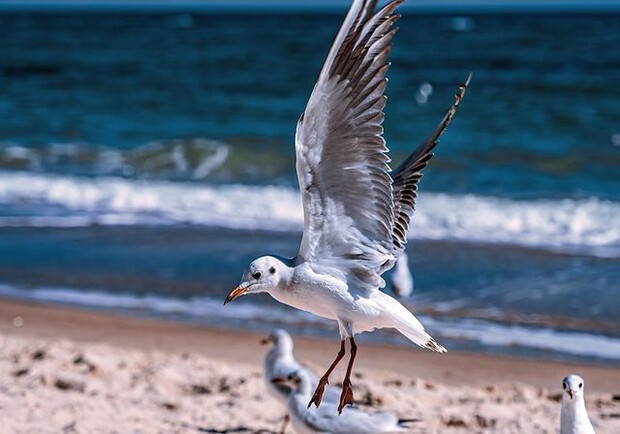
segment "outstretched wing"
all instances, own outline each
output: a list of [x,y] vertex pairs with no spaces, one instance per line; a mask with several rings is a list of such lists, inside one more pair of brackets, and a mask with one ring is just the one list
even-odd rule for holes
[[415,202],[417,195],[417,185],[422,176],[422,171],[427,165],[433,155],[432,151],[438,143],[441,136],[454,116],[471,80],[471,72],[465,83],[459,86],[459,91],[456,95],[454,103],[431,136],[426,139],[392,174],[393,182],[394,221],[393,230],[393,252],[396,257],[404,251],[407,241],[407,234],[410,222],[415,209]]
[[387,61],[395,31],[393,25],[399,16],[392,14],[402,0],[394,0],[373,15],[377,0],[355,0],[332,46],[306,108],[297,125],[296,140],[297,173],[303,200],[305,226],[298,259],[345,271],[341,278],[349,280],[356,276],[358,286],[378,287],[384,284],[379,274],[384,263],[393,261],[393,202],[392,182],[382,126],[384,116]]

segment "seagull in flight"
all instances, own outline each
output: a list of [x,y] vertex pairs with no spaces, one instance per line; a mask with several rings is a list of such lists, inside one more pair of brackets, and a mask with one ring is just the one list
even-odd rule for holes
[[562,397],[560,434],[596,434],[590,421],[585,404],[584,389],[585,384],[583,379],[576,375],[569,375],[563,379],[562,385],[563,389]]
[[456,112],[471,77],[459,89],[455,101],[436,129],[403,163],[391,172],[383,132],[387,62],[398,16],[394,12],[403,0],[393,0],[375,13],[378,0],[354,0],[329,53],[304,112],[298,121],[295,139],[296,167],[304,211],[304,230],[298,254],[293,260],[275,256],[263,256],[253,261],[246,270],[239,286],[226,297],[225,304],[243,295],[267,292],[279,302],[338,322],[341,343],[337,356],[321,378],[309,403],[319,406],[331,373],[346,355],[345,342],[350,342],[350,355],[338,407],[339,414],[345,405],[353,403],[351,375],[357,351],[354,334],[381,328],[393,328],[421,347],[437,352],[447,351],[431,337],[417,318],[398,301],[380,290],[386,284],[380,275],[392,267],[405,248],[409,223],[414,211],[418,183],[440,137]]

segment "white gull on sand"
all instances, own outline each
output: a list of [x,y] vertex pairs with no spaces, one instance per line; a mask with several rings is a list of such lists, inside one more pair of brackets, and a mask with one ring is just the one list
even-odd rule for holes
[[403,251],[397,259],[391,279],[391,284],[392,290],[398,298],[406,298],[411,296],[414,288],[414,279],[408,264],[408,255]]
[[303,370],[285,379],[274,379],[278,384],[287,383],[292,385],[293,390],[288,399],[288,409],[292,424],[297,434],[373,434],[407,432],[407,423],[412,422],[400,419],[395,414],[387,412],[367,412],[357,408],[348,408],[340,415],[336,414],[337,402],[325,401],[323,405],[318,408],[308,407],[307,403],[312,394],[313,387],[310,378]]
[[576,375],[570,375],[565,377],[562,383],[563,391],[562,396],[561,415],[560,434],[596,434],[590,421],[585,404],[585,398],[584,394],[585,386],[584,380],[580,377]]
[[[269,392],[272,396],[287,406],[288,400],[292,389],[287,384],[279,382],[274,382],[275,379],[287,378],[297,373],[303,372],[310,382],[313,388],[318,384],[318,377],[310,370],[299,363],[295,358],[293,352],[293,341],[291,335],[286,331],[282,329],[276,329],[267,338],[260,342],[266,344],[272,344],[266,355],[264,364],[266,385]],[[323,400],[337,403],[340,395],[340,389],[328,385]],[[289,420],[289,415],[286,413],[280,432],[284,432]]]
[[298,255],[292,260],[271,256],[264,256],[253,261],[245,272],[241,284],[228,295],[225,304],[245,294],[266,292],[280,302],[338,322],[341,344],[336,358],[321,378],[310,403],[319,406],[331,372],[344,357],[346,340],[350,341],[350,355],[338,411],[354,401],[350,377],[357,350],[354,334],[379,328],[395,328],[417,345],[438,352],[447,351],[431,337],[414,315],[395,299],[379,290],[386,285],[381,274],[391,268],[405,248],[409,224],[414,210],[418,183],[440,136],[454,115],[469,81],[460,87],[455,102],[437,128],[395,171],[391,173],[383,131],[387,62],[398,16],[393,13],[402,0],[394,0],[375,13],[377,0],[355,0],[350,9],[329,53],[305,110],[298,122],[295,142],[297,171],[304,211],[304,231]]

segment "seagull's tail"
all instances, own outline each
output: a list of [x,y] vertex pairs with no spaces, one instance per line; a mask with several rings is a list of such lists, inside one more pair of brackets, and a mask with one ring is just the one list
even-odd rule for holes
[[410,340],[415,343],[421,347],[426,348],[439,353],[444,353],[448,351],[441,345],[431,336],[423,329],[414,328],[407,325],[403,325],[399,324],[396,328],[405,336]]
[[378,301],[389,314],[391,318],[391,322],[390,326],[395,328],[410,340],[421,347],[426,348],[439,353],[444,353],[448,351],[425,331],[423,326],[417,318],[404,306],[399,302],[385,293],[379,291],[375,294],[382,299]]

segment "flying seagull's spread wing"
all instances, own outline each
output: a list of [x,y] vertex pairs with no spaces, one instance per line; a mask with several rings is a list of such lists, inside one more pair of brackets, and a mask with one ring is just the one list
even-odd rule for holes
[[392,172],[393,184],[394,220],[393,233],[394,253],[397,257],[405,248],[410,221],[414,213],[418,182],[422,177],[422,172],[434,154],[432,153],[440,138],[454,116],[471,80],[472,74],[470,74],[465,83],[461,85],[459,91],[455,97],[455,101],[434,132],[400,165]]
[[394,24],[399,17],[393,13],[403,0],[394,0],[374,14],[377,0],[355,0],[332,46],[306,108],[297,125],[296,140],[297,171],[304,207],[304,232],[297,260],[329,268],[334,275],[362,289],[382,287],[381,273],[393,266],[395,259],[404,250],[410,221],[414,211],[418,183],[440,137],[452,119],[471,79],[461,86],[454,103],[432,135],[390,175],[389,159],[383,134],[386,76],[389,65],[387,61],[395,31]]
[[350,281],[354,277],[358,287],[376,287],[384,284],[379,275],[386,263],[394,261],[392,237],[394,219],[392,182],[382,126],[384,116],[387,61],[395,31],[393,25],[399,16],[392,14],[402,0],[394,0],[373,15],[377,0],[355,0],[332,46],[306,108],[297,125],[296,139],[297,173],[303,199],[305,227],[298,259],[324,266],[333,266],[346,274],[339,277]]

